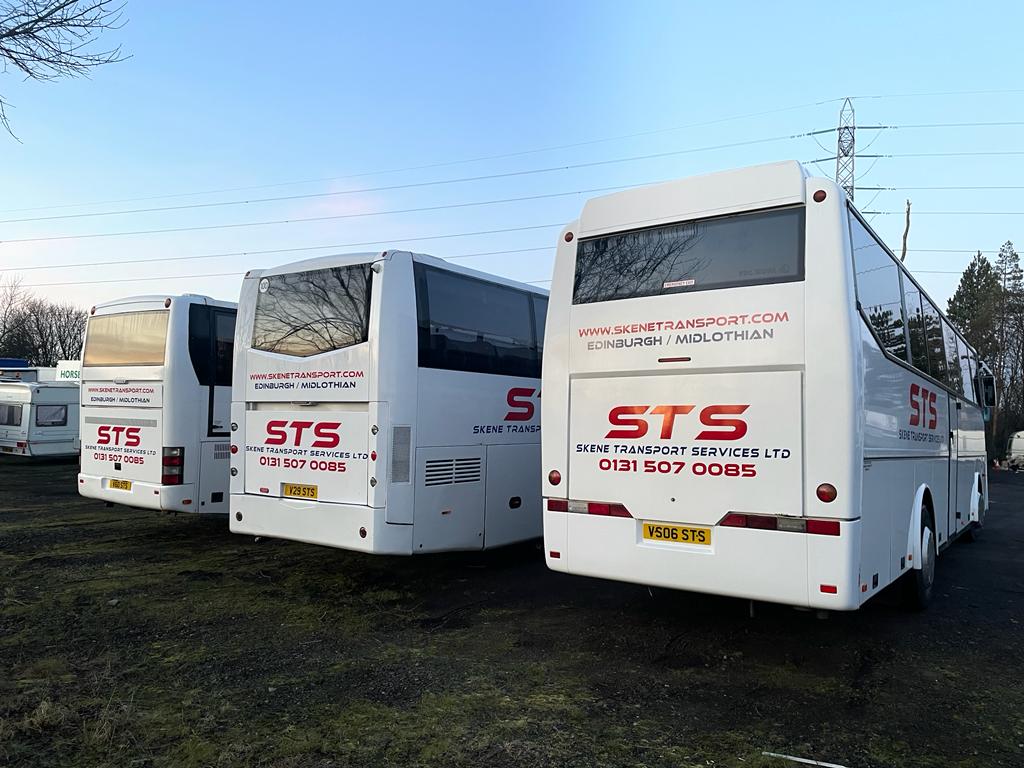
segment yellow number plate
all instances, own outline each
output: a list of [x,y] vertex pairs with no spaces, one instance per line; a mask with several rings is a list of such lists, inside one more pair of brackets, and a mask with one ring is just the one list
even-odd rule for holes
[[318,486],[314,485],[285,483],[283,486],[282,495],[286,497],[291,497],[307,499],[318,499]]
[[108,481],[108,487],[114,489],[126,491],[131,491],[132,487],[132,481],[116,479],[112,479]]
[[659,523],[643,522],[643,538],[647,540],[667,542],[706,545],[711,545],[711,528],[683,526]]

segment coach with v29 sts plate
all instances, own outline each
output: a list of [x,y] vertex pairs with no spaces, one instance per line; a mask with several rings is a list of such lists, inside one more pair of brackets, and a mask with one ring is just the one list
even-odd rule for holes
[[495,547],[541,536],[539,382],[547,292],[419,254],[391,251],[327,257],[249,273],[243,283],[239,309],[231,423],[231,528],[233,532],[289,539],[374,553],[407,554]]
[[591,199],[559,238],[552,288],[543,376],[544,533],[547,564],[552,570],[822,609],[854,610],[889,584],[903,578],[909,602],[924,606],[932,594],[937,556],[961,535],[977,535],[988,505],[984,419],[995,398],[991,376],[963,338],[832,181],[809,176],[799,164],[790,161],[676,181]]
[[113,503],[155,510],[221,514],[228,512],[229,412],[236,305],[196,295],[128,297],[93,307],[87,322],[80,379],[81,397],[81,470],[78,478],[80,495]]

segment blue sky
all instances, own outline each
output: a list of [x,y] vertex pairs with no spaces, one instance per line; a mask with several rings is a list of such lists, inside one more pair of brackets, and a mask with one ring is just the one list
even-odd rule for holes
[[[858,123],[898,125],[1024,121],[1024,90],[1021,68],[1010,34],[1021,28],[1024,9],[1017,3],[927,4],[860,3],[843,11],[832,3],[539,2],[221,3],[128,1],[126,27],[105,37],[132,57],[82,80],[38,84],[0,74],[0,91],[15,107],[9,112],[21,143],[0,134],[0,277],[18,274],[37,294],[87,305],[129,294],[192,292],[236,300],[240,277],[191,277],[233,272],[331,253],[331,249],[258,255],[254,251],[381,241],[381,246],[337,247],[336,252],[406,247],[444,257],[524,249],[520,252],[462,258],[459,262],[528,282],[549,279],[557,227],[419,241],[410,238],[563,223],[575,218],[587,194],[403,214],[388,211],[631,185],[779,159],[809,160],[834,155],[834,136],[759,142],[835,126],[841,96],[855,96]],[[856,193],[861,209],[899,212],[908,196],[915,202],[908,264],[943,304],[955,285],[970,253],[930,253],[916,249],[995,249],[1008,238],[1024,243],[1024,191],[992,189],[1023,184],[1024,155],[861,159],[857,166],[862,186],[981,188]],[[976,126],[858,132],[861,153],[1024,152],[1021,126]],[[502,178],[302,199],[172,211],[19,222],[10,219],[337,192],[518,172],[666,152],[673,156]],[[328,221],[142,235],[11,242],[26,239],[343,215]],[[871,222],[894,249],[902,231],[901,215],[879,215]],[[145,259],[239,252],[247,255],[140,264]],[[112,260],[114,265],[24,269]],[[466,164],[451,161],[525,152]],[[1011,215],[940,214],[997,210]],[[703,152],[706,146],[760,142]]]

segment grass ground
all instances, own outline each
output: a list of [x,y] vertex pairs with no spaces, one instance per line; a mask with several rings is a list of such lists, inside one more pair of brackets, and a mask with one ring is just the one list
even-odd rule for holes
[[467,555],[385,558],[229,534],[225,519],[171,516],[103,505],[76,496],[73,465],[0,463],[0,766],[266,766],[301,768],[336,766],[786,766],[761,752],[773,751],[852,766],[1024,766],[1024,610],[1024,485],[1011,478],[993,486],[994,505],[982,541],[955,545],[940,558],[936,601],[925,614],[906,614],[885,594],[858,613],[827,618],[761,605],[751,620],[744,602],[687,594],[651,595],[642,587],[565,576],[547,571],[535,545]]

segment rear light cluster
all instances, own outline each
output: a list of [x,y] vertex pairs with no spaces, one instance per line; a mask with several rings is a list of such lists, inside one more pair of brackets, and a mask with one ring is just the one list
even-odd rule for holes
[[576,513],[627,518],[632,518],[631,514],[625,506],[618,503],[577,501],[558,498],[548,498],[546,506],[548,511]]
[[840,523],[836,520],[828,520],[782,517],[736,513],[729,513],[719,522],[720,526],[796,532],[821,535],[840,536]]
[[184,447],[164,447],[162,454],[162,474],[161,483],[164,485],[181,485],[183,481],[184,453]]

